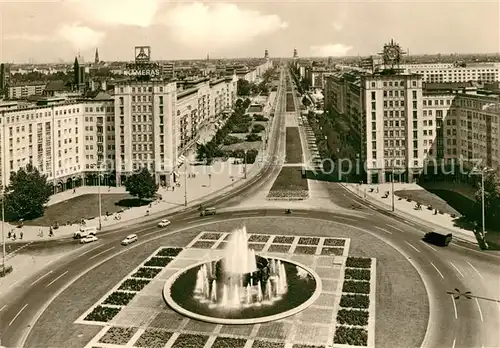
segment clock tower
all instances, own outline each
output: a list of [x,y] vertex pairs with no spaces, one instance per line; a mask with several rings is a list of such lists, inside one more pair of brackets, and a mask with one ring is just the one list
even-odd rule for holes
[[395,70],[395,71],[399,70],[399,66],[401,62],[401,58],[404,53],[402,49],[399,44],[395,42],[391,39],[390,43],[385,44],[383,50],[380,54],[382,56],[385,69],[390,70]]

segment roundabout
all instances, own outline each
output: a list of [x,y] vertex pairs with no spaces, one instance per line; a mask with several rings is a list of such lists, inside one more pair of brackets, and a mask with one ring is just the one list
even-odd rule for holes
[[[343,277],[348,257],[376,260],[377,269],[370,278],[377,293],[370,294],[374,319],[368,316],[371,327],[360,328],[371,332],[377,347],[391,347],[395,345],[419,346],[425,335],[428,316],[428,303],[425,288],[417,272],[405,257],[378,238],[357,227],[351,227],[341,215],[325,214],[309,217],[282,217],[276,212],[274,216],[232,217],[221,214],[217,219],[179,226],[173,225],[170,232],[160,231],[144,231],[151,236],[132,247],[99,255],[106,246],[96,250],[92,260],[95,264],[90,270],[80,258],[73,261],[78,264],[76,277],[57,292],[26,337],[25,347],[51,346],[92,347],[106,347],[109,337],[119,337],[137,340],[147,331],[144,336],[163,333],[171,339],[183,335],[200,335],[215,339],[219,337],[243,340],[258,337],[267,342],[295,342],[299,344],[314,342],[319,346],[324,346],[327,340],[332,343],[339,318],[340,301],[343,295],[345,304],[356,300],[356,293],[342,293]],[[322,287],[321,294],[312,305],[296,314],[280,319],[258,324],[228,325],[198,321],[180,314],[165,304],[163,293],[166,283],[172,276],[207,260],[220,258],[229,232],[244,225],[249,232],[249,245],[260,255],[288,260],[313,270],[321,279]],[[97,306],[106,301],[127,302],[126,306],[108,304],[103,306],[115,308],[112,318],[100,323],[82,320]],[[183,250],[174,256],[175,252],[163,251],[172,258],[164,266],[164,256],[154,256],[166,248]],[[366,272],[355,268],[349,271],[348,278],[352,275],[366,277]],[[114,292],[134,293],[131,299],[122,294],[110,296]],[[159,272],[150,274],[141,268],[158,268]],[[371,307],[361,304],[358,299],[354,306]],[[68,319],[63,322],[53,320],[59,317]],[[132,281],[128,278],[140,278],[146,276],[150,279],[136,279]],[[341,312],[342,320],[350,313]],[[406,321],[410,312],[413,321]],[[356,320],[367,321],[357,316]],[[404,338],[399,334],[404,329]],[[114,243],[111,239],[106,247]],[[130,332],[123,328],[134,328]],[[70,266],[60,266],[65,270]]]

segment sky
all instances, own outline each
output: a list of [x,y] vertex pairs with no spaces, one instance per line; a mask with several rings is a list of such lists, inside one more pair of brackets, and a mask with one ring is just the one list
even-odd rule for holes
[[412,54],[487,53],[500,53],[500,0],[446,0],[438,1],[426,0],[400,1],[356,0],[337,1],[333,0],[303,1],[287,0],[239,0],[216,2],[207,0],[202,2],[155,0],[30,0],[0,0],[0,61],[20,63],[31,62],[37,63],[71,61],[78,52],[87,61],[93,60],[95,50],[98,46],[101,60],[134,60],[134,46],[151,46],[152,60],[201,59],[209,54],[211,58],[261,57],[268,48],[271,57],[291,57],[295,47],[301,57],[320,56],[335,57],[378,54],[385,43],[393,39]]

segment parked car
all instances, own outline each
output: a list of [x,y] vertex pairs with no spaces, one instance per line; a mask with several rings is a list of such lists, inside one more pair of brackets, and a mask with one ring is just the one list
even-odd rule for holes
[[120,243],[125,246],[130,244],[136,242],[138,239],[137,235],[133,234],[129,235]]
[[206,208],[202,210],[201,209],[200,216],[215,215],[216,213],[216,208],[212,207],[208,208]]
[[161,220],[158,224],[158,227],[166,227],[170,225],[171,223],[171,221],[166,219],[163,219],[165,220]]
[[98,239],[97,237],[93,235],[89,235],[89,236],[84,237],[80,239],[80,243],[83,244],[85,244],[97,241]]
[[426,242],[439,246],[444,246],[442,247],[448,246],[451,241],[452,241],[452,235],[451,233],[447,234],[444,234],[437,232],[432,231],[425,234],[423,240]]
[[76,232],[74,232],[73,237],[75,239],[79,239],[84,238],[90,236],[95,236],[97,233],[97,229],[95,226],[91,226],[89,227],[82,227]]

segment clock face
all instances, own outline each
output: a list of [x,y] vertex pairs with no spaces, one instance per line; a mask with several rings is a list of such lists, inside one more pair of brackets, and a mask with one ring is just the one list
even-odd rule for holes
[[390,60],[394,61],[395,60],[399,57],[399,51],[397,47],[388,47],[386,50],[386,57]]

